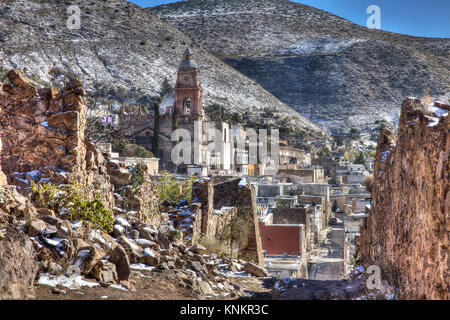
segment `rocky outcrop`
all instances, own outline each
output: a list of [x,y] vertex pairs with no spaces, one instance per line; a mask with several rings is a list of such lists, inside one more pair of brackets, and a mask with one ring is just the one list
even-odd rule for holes
[[361,258],[365,263],[378,265],[382,269],[384,278],[393,281],[398,288],[400,297],[406,299],[449,299],[450,278],[449,269],[449,211],[450,205],[449,152],[450,144],[448,111],[450,107],[443,104],[424,106],[419,99],[406,99],[403,103],[399,125],[398,138],[386,130],[381,131],[378,143],[374,173],[374,185],[370,215],[361,231],[360,245]]
[[4,84],[0,93],[0,135],[3,142],[3,149],[0,160],[3,171],[8,178],[10,184],[17,185],[20,192],[26,194],[30,192],[30,179],[36,183],[49,182],[60,184],[79,183],[90,196],[99,194],[108,208],[112,209],[114,202],[112,190],[102,154],[92,142],[86,140],[84,134],[86,122],[85,115],[85,93],[79,80],[73,80],[63,89],[59,91],[52,88],[36,89],[26,80],[20,72],[13,70],[7,74],[9,83]]
[[11,299],[26,299],[33,298],[33,286],[34,280],[37,274],[39,265],[35,257],[35,252],[33,244],[27,236],[22,232],[10,226],[2,230],[0,225],[0,300]]

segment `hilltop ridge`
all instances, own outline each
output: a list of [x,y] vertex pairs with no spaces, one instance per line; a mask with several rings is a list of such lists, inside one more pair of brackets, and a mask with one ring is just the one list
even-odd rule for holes
[[400,110],[399,106],[404,96],[423,96],[428,88],[433,96],[444,95],[450,87],[450,39],[421,38],[397,34],[380,30],[372,30],[322,10],[285,0],[280,1],[254,0],[235,1],[211,0],[189,0],[146,9],[190,36],[202,46],[241,72],[254,80],[279,99],[322,127],[338,133],[347,133],[351,127],[361,128],[363,132],[371,133],[377,119],[397,122]]

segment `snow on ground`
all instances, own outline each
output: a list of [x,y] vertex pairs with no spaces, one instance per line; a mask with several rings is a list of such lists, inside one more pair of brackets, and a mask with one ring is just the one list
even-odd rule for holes
[[426,116],[427,119],[430,120],[430,121],[427,126],[428,127],[433,127],[439,124],[439,118],[434,117],[430,117]]
[[139,263],[141,264],[134,264],[130,265],[130,268],[134,270],[152,271],[156,268],[145,264]]
[[365,40],[355,38],[343,39],[323,37],[318,38],[310,39],[304,41],[300,43],[284,49],[280,50],[280,53],[284,55],[301,54],[326,53],[340,52],[345,50],[350,47],[354,44]]
[[41,274],[39,278],[37,283],[40,285],[46,285],[52,287],[60,286],[68,288],[72,290],[78,289],[84,286],[91,287],[100,286],[98,283],[85,281],[80,275],[69,277],[63,275],[57,276],[46,273],[45,274]]

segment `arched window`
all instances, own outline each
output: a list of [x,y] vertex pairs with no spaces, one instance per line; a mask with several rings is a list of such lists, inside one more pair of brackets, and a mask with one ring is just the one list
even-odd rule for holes
[[183,114],[187,114],[185,115],[191,114],[191,100],[190,98],[186,98],[184,99],[183,110]]

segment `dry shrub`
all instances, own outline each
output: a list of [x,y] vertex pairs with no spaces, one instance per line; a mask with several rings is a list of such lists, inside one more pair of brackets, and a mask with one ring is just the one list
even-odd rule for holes
[[430,94],[430,89],[427,89],[423,98],[421,99],[424,106],[425,111],[428,111],[428,109],[431,103],[433,102],[431,97]]
[[367,189],[371,194],[373,190],[374,179],[373,175],[369,175],[363,179],[363,184]]
[[197,242],[206,248],[208,254],[217,254],[215,255],[220,256],[223,254],[229,256],[230,256],[231,251],[226,241],[221,240],[216,238],[205,237],[201,237]]

